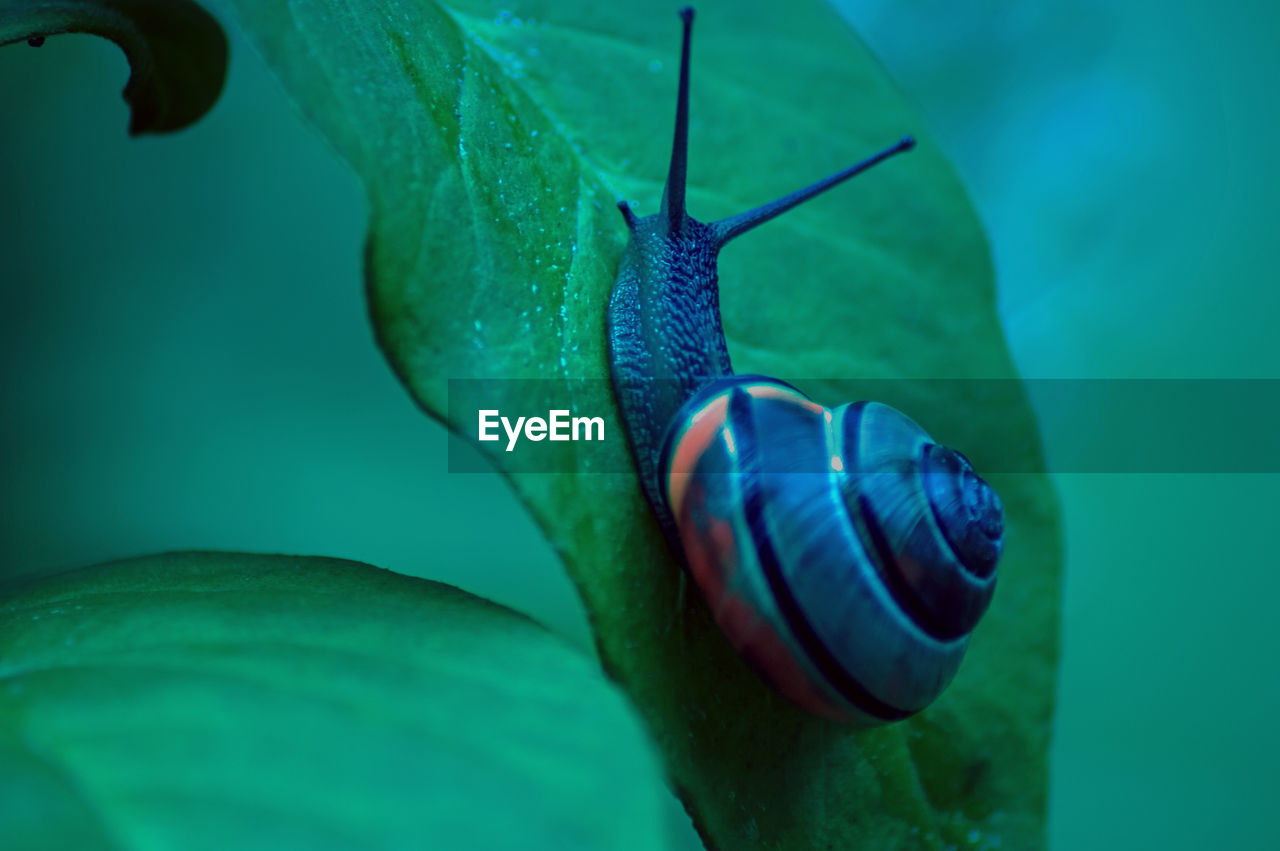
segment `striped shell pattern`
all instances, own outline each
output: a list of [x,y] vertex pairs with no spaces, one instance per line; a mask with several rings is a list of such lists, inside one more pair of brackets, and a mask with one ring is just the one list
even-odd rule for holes
[[991,601],[1003,539],[1003,511],[998,497],[960,454],[936,443],[907,416],[880,402],[856,402],[828,410],[781,381],[757,376],[727,376],[691,397],[673,422],[661,454],[660,484],[690,570],[724,633],[746,661],[786,697],[812,711],[839,720],[876,724],[908,717],[933,701],[956,674],[971,631]]

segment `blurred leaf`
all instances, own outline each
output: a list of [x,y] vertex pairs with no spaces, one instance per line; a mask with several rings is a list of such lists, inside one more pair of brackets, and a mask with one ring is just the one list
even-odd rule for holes
[[31,851],[39,849],[94,849],[115,847],[89,801],[80,793],[74,781],[56,765],[32,750],[22,733],[5,713],[0,728],[0,785],[5,791],[0,797],[0,832],[5,838],[6,846]]
[[31,40],[40,43],[45,37],[65,33],[88,33],[108,38],[122,47],[132,70],[123,94],[131,109],[130,134],[176,131],[196,121],[210,109],[221,92],[226,73],[228,51],[226,37],[217,21],[199,6],[187,0],[0,0],[0,45]]
[[335,559],[181,552],[107,564],[40,581],[0,601],[0,831],[7,847],[329,848],[428,847],[483,849],[647,849],[659,847],[661,783],[642,733],[624,701],[580,655],[525,617],[450,587]]

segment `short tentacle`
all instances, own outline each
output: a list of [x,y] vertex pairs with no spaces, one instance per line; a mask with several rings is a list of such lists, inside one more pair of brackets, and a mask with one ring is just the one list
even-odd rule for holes
[[629,230],[635,231],[638,220],[630,205],[630,203],[624,200],[620,200],[617,205]]

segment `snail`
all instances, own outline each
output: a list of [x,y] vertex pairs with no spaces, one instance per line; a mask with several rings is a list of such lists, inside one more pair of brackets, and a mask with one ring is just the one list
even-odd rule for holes
[[999,498],[963,455],[936,443],[905,414],[878,402],[857,402],[830,409],[815,403],[787,383],[763,376],[733,374],[719,314],[717,254],[728,241],[915,144],[910,137],[843,171],[763,206],[719,221],[700,223],[684,211],[692,9],[685,9],[674,142],[660,211],[638,218],[624,200],[618,204],[631,235],[610,296],[607,320],[612,380],[645,496],[667,538],[736,651],[775,689],[801,707],[835,720],[871,725],[903,719],[928,706],[954,678],[974,627],[991,601],[1003,542],[1003,509]]

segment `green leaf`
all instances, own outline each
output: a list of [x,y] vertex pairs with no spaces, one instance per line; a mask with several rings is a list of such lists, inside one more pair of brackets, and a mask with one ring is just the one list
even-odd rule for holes
[[187,0],[0,0],[0,45],[31,40],[42,41],[45,37],[65,33],[88,33],[108,38],[122,47],[132,70],[123,94],[131,109],[130,134],[172,132],[195,122],[211,108],[221,92],[226,73],[228,51],[226,37],[217,21],[198,5]]
[[[448,378],[605,378],[608,374],[603,314],[625,234],[612,202],[626,196],[645,214],[657,208],[669,145],[678,34],[674,12],[647,4],[386,0],[349,5],[231,0],[247,28],[299,104],[363,178],[371,204],[366,281],[377,336],[397,374],[427,411],[446,419]],[[699,600],[682,596],[677,560],[667,552],[633,475],[511,476],[513,485],[561,554],[585,601],[605,666],[634,698],[701,833],[717,848],[1032,846],[1042,844],[1057,632],[1060,544],[1055,501],[1044,475],[993,476],[1007,507],[1009,545],[996,598],[954,687],[919,718],[881,730],[853,731],[807,716],[766,689],[734,655]],[[995,314],[993,276],[982,230],[963,189],[903,95],[838,17],[817,0],[790,3],[702,2],[694,50],[690,206],[695,217],[714,219],[778,196],[911,132],[922,144],[912,153],[734,243],[721,259],[721,300],[730,349],[737,369],[795,378],[820,402],[841,403],[828,377],[1017,377]],[[938,438],[965,450],[981,469],[1040,469],[1041,453],[1032,410],[1017,384],[981,400],[945,385],[902,406]],[[615,442],[579,449],[565,471],[625,469],[625,450]],[[619,419],[604,381],[575,398],[575,409]],[[512,387],[511,408],[532,401]]]
[[177,553],[106,564],[44,580],[0,600],[0,832],[7,847],[247,848],[418,847],[493,849],[649,849],[659,847],[662,785],[646,741],[624,700],[581,655],[523,616],[447,586],[334,559],[216,553]]
[[[366,258],[370,306],[379,340],[397,373],[427,411],[446,419],[448,378],[606,378],[608,371],[603,315],[625,234],[613,201],[626,196],[645,214],[656,210],[669,147],[678,45],[675,11],[639,4],[393,0],[337,9],[310,4],[238,2],[242,19],[301,106],[364,178],[373,212]],[[1033,846],[1043,842],[1056,643],[1060,547],[1054,499],[1043,475],[996,477],[1008,510],[1010,544],[997,597],[955,686],[921,718],[885,729],[856,732],[807,716],[768,691],[733,654],[699,600],[681,607],[680,578],[632,476],[511,476],[515,487],[565,561],[591,616],[603,662],[643,712],[701,834],[717,848]],[[796,377],[1016,377],[995,313],[992,269],[981,227],[961,186],[905,99],[858,40],[826,5],[702,2],[694,44],[690,208],[699,219],[718,218],[780,195],[911,132],[923,138],[917,151],[735,243],[721,259],[722,303],[731,352],[738,370]],[[1040,468],[1039,438],[1026,396],[1017,385],[980,405],[954,390],[915,398],[909,412],[940,439],[963,448],[980,467],[997,458],[1010,469]],[[573,469],[625,469],[617,442],[578,450]],[[617,415],[606,383],[574,399],[578,411]],[[803,388],[834,404],[829,383],[810,380]],[[512,390],[511,408],[531,410],[537,401]]]

